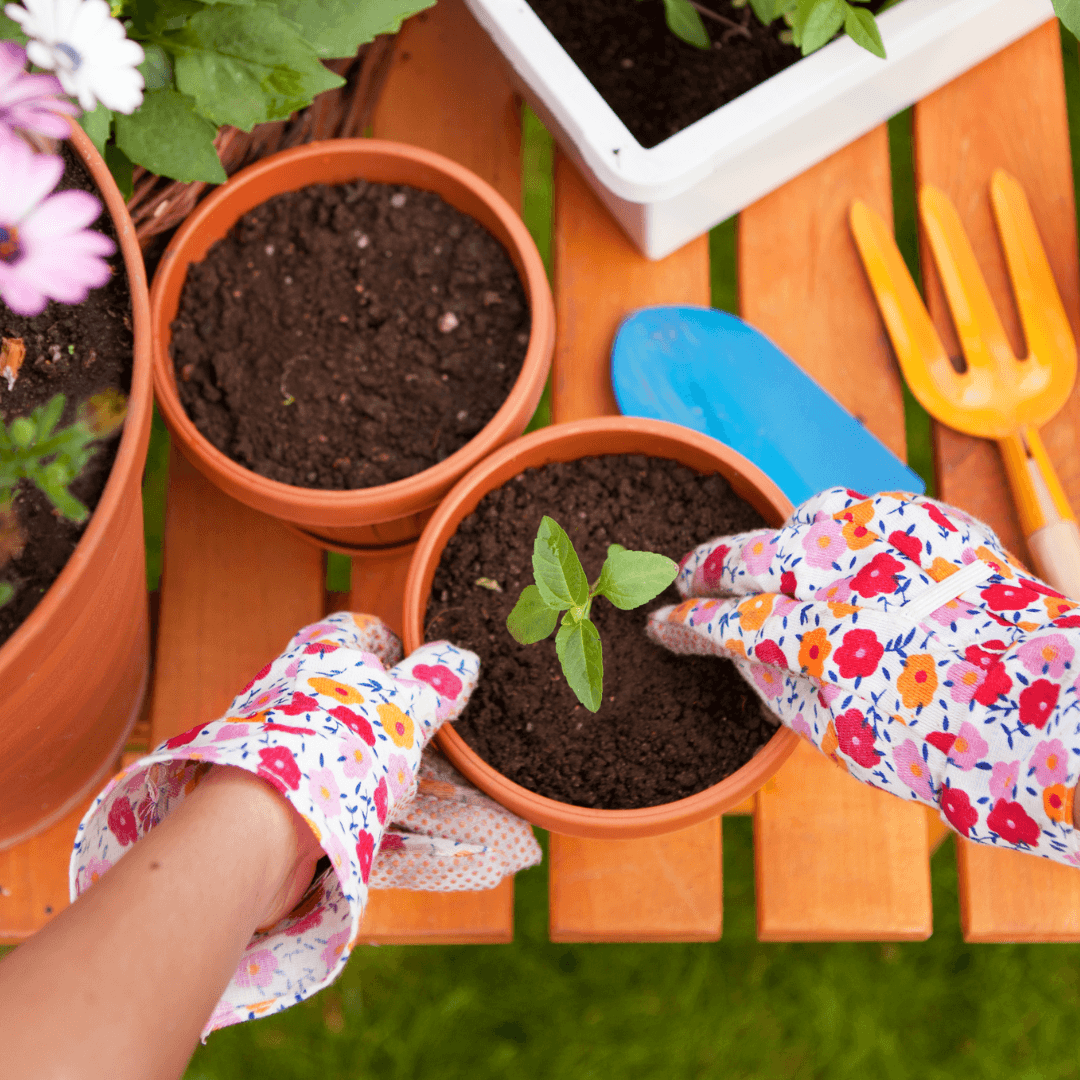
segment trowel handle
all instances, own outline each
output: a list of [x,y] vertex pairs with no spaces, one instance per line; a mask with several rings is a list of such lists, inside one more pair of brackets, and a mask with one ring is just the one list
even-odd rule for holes
[[1037,571],[1050,585],[1071,599],[1080,599],[1080,530],[1065,493],[1036,428],[1029,427],[998,442],[1021,524]]

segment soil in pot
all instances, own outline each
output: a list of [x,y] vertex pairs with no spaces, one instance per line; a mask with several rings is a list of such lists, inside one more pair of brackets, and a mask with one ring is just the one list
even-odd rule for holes
[[171,349],[181,401],[198,430],[218,449],[254,473],[291,485],[329,490],[366,488],[399,480],[430,468],[462,447],[491,420],[509,393],[521,369],[529,341],[530,316],[522,286],[507,252],[483,227],[430,191],[359,181],[344,186],[317,185],[274,197],[245,215],[188,273],[172,335]]
[[[77,306],[51,302],[39,316],[19,317],[0,301],[0,337],[23,340],[25,355],[13,387],[0,377],[0,419],[7,424],[60,394],[65,395],[65,408],[58,427],[73,423],[79,405],[93,395],[112,388],[129,395],[133,364],[132,308],[122,255],[118,252],[108,260],[115,274],[106,285],[91,292],[87,300]],[[0,579],[15,586],[15,597],[0,608],[0,642],[1,646],[30,614],[64,568],[90,521],[79,523],[64,518],[35,486],[23,480],[17,489],[13,506],[26,540],[21,554],[0,567]],[[92,511],[101,497],[119,446],[119,434],[96,444],[96,452],[68,490]],[[76,153],[65,143],[61,148],[66,170],[56,190],[80,189],[97,195],[97,187]],[[117,241],[117,234],[106,211],[90,227]]]
[[[591,582],[596,579],[610,543],[660,552],[676,560],[708,538],[762,527],[764,520],[717,475],[702,476],[670,460],[633,455],[614,455],[530,469],[485,497],[448,542],[435,575],[425,621],[426,640],[445,638],[480,654],[481,682],[455,729],[475,752],[513,781],[534,792],[569,804],[606,809],[631,809],[667,803],[703,791],[743,765],[776,732],[756,696],[729,661],[708,657],[679,657],[647,640],[644,630],[646,611],[680,600],[673,587],[645,608],[622,612],[598,597],[591,611],[603,644],[604,701],[595,715],[580,705],[561,674],[553,637],[532,646],[517,645],[504,624],[522,589],[532,582],[531,553],[542,515],[550,515],[568,531]],[[501,593],[477,583],[482,577],[500,584]]]
[[[800,49],[780,42],[779,35],[786,25],[780,20],[765,28],[746,3],[737,8],[730,0],[700,0],[701,5],[722,16],[730,25],[702,17],[714,47],[703,51],[682,41],[667,28],[662,0],[528,0],[531,7],[642,146],[651,148],[801,59]],[[869,5],[874,12],[884,5],[880,1]]]

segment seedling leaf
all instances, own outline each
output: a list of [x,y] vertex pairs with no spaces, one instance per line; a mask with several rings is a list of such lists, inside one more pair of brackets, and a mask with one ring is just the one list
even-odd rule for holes
[[589,599],[589,589],[587,580],[579,559],[565,531],[551,518],[544,515],[535,542],[532,562],[536,584],[543,599],[549,607],[559,610],[564,610],[573,606],[584,608]]
[[800,0],[797,8],[795,29],[798,43],[805,57],[828,43],[844,24],[845,10],[846,6],[843,0]]
[[601,704],[603,675],[602,650],[599,635],[592,621],[586,618],[576,622],[564,619],[556,639],[556,650],[567,682],[582,704],[593,713],[597,712]]
[[525,587],[507,619],[507,628],[516,641],[524,645],[532,644],[548,637],[555,628],[558,618],[558,609],[553,608],[545,602],[536,584]]
[[684,42],[703,50],[709,50],[712,44],[701,17],[697,10],[686,0],[664,0],[666,24],[671,31]]
[[874,15],[868,10],[847,5],[844,23],[845,31],[856,43],[880,58],[886,58],[886,53]]
[[0,607],[1,607],[11,600],[14,595],[14,588],[8,583],[4,582],[0,582]]
[[673,582],[678,572],[678,565],[668,557],[653,552],[620,550],[609,554],[603,566],[596,591],[621,610],[631,610],[648,602],[658,595]]

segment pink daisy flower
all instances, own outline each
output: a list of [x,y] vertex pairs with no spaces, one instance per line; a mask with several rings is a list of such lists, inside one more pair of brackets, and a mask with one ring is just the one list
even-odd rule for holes
[[994,800],[1002,799],[1011,800],[1014,795],[1019,773],[1019,759],[1011,762],[994,762],[989,783],[990,793]]
[[913,740],[909,739],[893,750],[893,758],[899,778],[919,797],[928,802],[933,802],[933,794],[930,782],[930,772],[929,767],[920,754]]
[[1034,675],[1044,675],[1058,679],[1064,672],[1066,667],[1073,659],[1075,651],[1062,634],[1051,634],[1031,639],[1019,647],[1016,651],[1028,672]]
[[1031,759],[1031,764],[1034,769],[1036,779],[1041,786],[1045,787],[1066,781],[1068,760],[1066,749],[1059,739],[1038,743]]
[[803,539],[802,545],[806,553],[805,560],[808,565],[820,568],[830,568],[838,558],[848,550],[842,535],[842,525],[830,517],[822,516],[811,527]]
[[49,195],[65,170],[61,157],[35,153],[20,138],[0,130],[0,160],[5,181],[0,187],[0,298],[20,316],[39,315],[50,299],[72,304],[83,302],[91,289],[106,284],[112,271],[103,258],[116,252],[114,242],[103,235],[86,229],[101,213],[101,202],[87,192],[71,190]]
[[63,114],[76,115],[79,111],[74,104],[62,97],[63,90],[58,79],[52,75],[28,74],[25,70],[27,60],[26,51],[14,42],[4,40],[0,45],[0,127],[38,133],[49,138],[66,139],[70,134],[70,125]]

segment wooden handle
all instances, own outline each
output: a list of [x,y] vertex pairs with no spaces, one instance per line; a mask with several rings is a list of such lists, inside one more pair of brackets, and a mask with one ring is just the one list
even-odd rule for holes
[[1080,531],[1064,491],[1036,429],[1030,427],[1017,434],[998,441],[1021,524],[1038,574],[1052,586],[1072,599],[1080,599]]
[[1033,533],[1027,538],[1030,551],[1039,574],[1053,587],[1072,599],[1080,598],[1080,528],[1074,518],[1047,525]]

